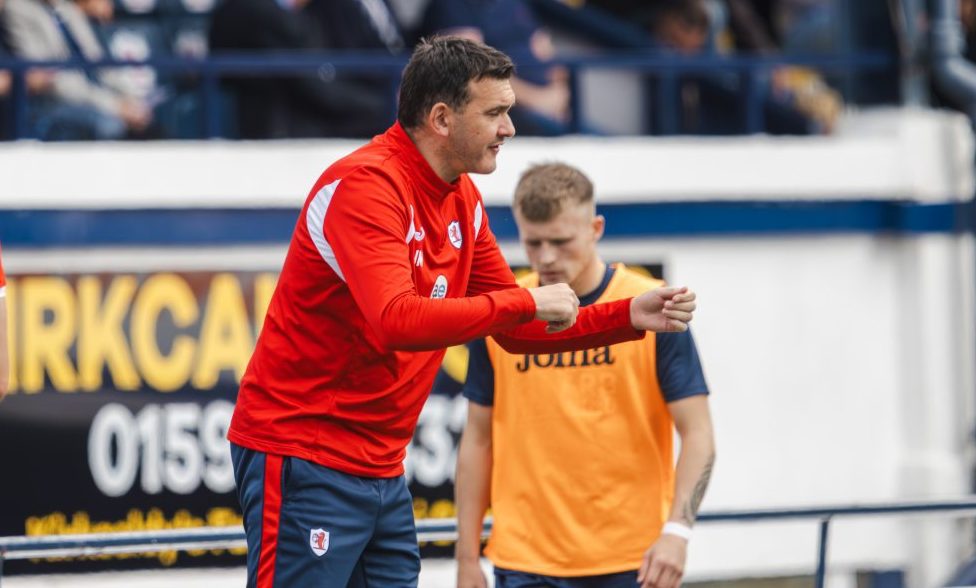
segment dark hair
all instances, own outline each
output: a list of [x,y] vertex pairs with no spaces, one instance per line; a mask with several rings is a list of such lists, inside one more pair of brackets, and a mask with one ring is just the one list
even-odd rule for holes
[[646,17],[651,29],[658,28],[667,17],[675,18],[684,25],[699,30],[708,30],[710,23],[709,13],[701,0],[658,0],[649,9]]
[[593,202],[593,184],[585,174],[575,167],[561,163],[547,163],[532,166],[522,174],[515,190],[514,205],[524,218],[531,222],[548,222],[561,213],[566,204],[582,205]]
[[457,111],[465,106],[470,99],[467,83],[485,78],[509,79],[514,71],[514,65],[507,55],[489,46],[455,36],[442,36],[421,40],[404,70],[400,89],[397,119],[404,128],[414,128],[420,125],[423,119],[435,104],[443,102]]

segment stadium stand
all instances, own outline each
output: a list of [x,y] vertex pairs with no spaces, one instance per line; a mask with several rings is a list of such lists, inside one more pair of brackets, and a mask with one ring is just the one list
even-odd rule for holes
[[[452,11],[433,2],[347,0],[315,3],[287,11],[271,1],[268,15],[307,15],[321,24],[301,41],[259,43],[216,39],[224,53],[248,57],[247,76],[231,75],[230,66],[221,66],[208,45],[215,13],[228,9],[214,0],[115,0],[115,17],[96,24],[111,60],[146,62],[157,70],[158,86],[148,99],[160,123],[160,135],[173,138],[240,135],[240,120],[250,117],[239,105],[289,73],[307,80],[317,77],[319,86],[332,78],[369,81],[389,102],[396,80],[396,68],[382,65],[376,51],[402,59],[417,36],[466,25],[477,31],[480,18],[486,40],[504,45],[518,61],[537,61],[542,41],[532,31],[550,31],[555,44],[548,57],[550,75],[525,65],[524,72],[538,89],[555,70],[564,89],[540,100],[550,104],[556,95],[570,112],[522,120],[525,133],[595,132],[602,134],[706,135],[762,132],[800,134],[829,132],[842,108],[902,103],[895,3],[781,2],[744,2],[740,0],[657,0],[647,3],[597,1],[525,0],[488,3],[474,0],[446,4]],[[273,136],[369,136],[378,125],[345,128],[331,124],[316,124],[304,131],[284,129]],[[10,98],[7,138],[23,136],[28,128],[26,98]],[[753,16],[767,28],[751,31],[742,23],[742,5],[754,5]],[[778,25],[776,7],[792,7],[790,26]],[[427,16],[407,22],[403,3]],[[312,100],[311,113],[332,107],[327,100]],[[622,72],[614,89],[604,83],[610,72]],[[496,27],[492,23],[524,21],[527,27]],[[147,83],[151,70],[129,70]],[[521,39],[501,31],[525,31]],[[207,71],[222,83],[208,82]],[[19,79],[23,64],[12,70]],[[261,35],[244,31],[253,41]]]

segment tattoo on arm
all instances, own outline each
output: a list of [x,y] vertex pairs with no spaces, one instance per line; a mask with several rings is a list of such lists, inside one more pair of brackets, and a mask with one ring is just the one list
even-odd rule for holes
[[714,454],[709,458],[703,469],[688,501],[684,503],[682,511],[682,516],[688,524],[693,524],[697,516],[698,511],[709,483],[715,459]]

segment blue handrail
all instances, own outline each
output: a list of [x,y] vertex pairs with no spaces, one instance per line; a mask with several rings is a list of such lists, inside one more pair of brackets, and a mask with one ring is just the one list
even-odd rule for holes
[[[148,66],[173,71],[197,72],[210,71],[221,73],[298,73],[314,71],[323,64],[330,64],[339,69],[365,73],[400,72],[407,61],[407,56],[394,56],[381,52],[241,52],[215,54],[203,59],[160,57],[142,61],[107,59],[95,61],[78,60],[29,60],[0,56],[0,68],[20,72],[33,67],[94,70],[103,67]],[[898,64],[894,56],[884,52],[867,52],[848,55],[821,56],[817,55],[679,55],[656,52],[627,50],[588,55],[562,56],[554,59],[551,63],[568,67],[608,67],[652,71],[670,70],[688,72],[743,71],[787,65],[807,66],[830,71],[890,69]],[[518,54],[512,54],[517,61]]]
[[[106,59],[98,61],[72,60],[26,60],[0,57],[0,69],[10,70],[14,78],[13,104],[14,138],[27,137],[26,106],[28,98],[23,76],[25,71],[32,68],[96,70],[103,67],[148,66],[163,71],[199,75],[203,94],[206,135],[211,138],[220,137],[219,79],[228,75],[273,76],[315,73],[325,66],[339,73],[372,73],[390,76],[391,80],[397,80],[406,62],[407,56],[395,56],[382,52],[264,52],[215,54],[204,59],[189,59],[166,57],[137,61]],[[827,72],[855,72],[894,70],[899,65],[896,56],[882,52],[868,52],[830,56],[764,56],[740,55],[730,56],[708,55],[685,56],[642,50],[617,50],[591,55],[563,56],[552,62],[568,68],[574,83],[578,84],[580,70],[591,68],[618,68],[660,77],[665,88],[673,85],[677,75],[695,73],[719,73],[739,76],[748,92],[749,99],[745,101],[743,116],[749,132],[757,132],[763,125],[762,105],[757,81],[769,71],[783,65],[809,66]],[[665,100],[661,120],[675,120],[677,105]],[[573,120],[578,123],[581,110],[579,100],[574,100]],[[517,63],[520,55],[512,54]]]
[[[4,560],[52,557],[66,557],[101,554],[228,548],[239,548],[245,546],[244,530],[239,527],[204,527],[203,528],[91,534],[0,537],[0,579]],[[823,588],[827,569],[826,559],[830,524],[834,518],[887,515],[976,514],[976,495],[949,500],[935,501],[910,501],[868,504],[703,512],[698,517],[698,522],[755,522],[796,519],[803,520],[815,519],[819,522],[818,552],[815,582],[816,588]],[[441,519],[421,519],[416,522],[418,541],[454,540],[457,536],[457,519],[445,518]],[[486,537],[493,523],[489,517],[485,522],[483,532]]]

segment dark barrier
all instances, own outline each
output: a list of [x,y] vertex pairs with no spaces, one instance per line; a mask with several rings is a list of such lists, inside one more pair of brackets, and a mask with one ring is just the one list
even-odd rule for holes
[[[187,531],[153,532],[41,538],[21,537],[0,537],[0,575],[4,559],[18,559],[32,557],[127,553],[134,551],[174,550],[237,547],[244,545],[243,528],[211,528]],[[758,510],[718,511],[700,513],[697,520],[701,523],[718,522],[758,522],[778,520],[819,520],[820,529],[815,586],[820,588],[824,586],[827,565],[826,558],[829,526],[832,518],[892,515],[947,515],[970,516],[976,512],[976,496],[966,496],[954,500],[932,501],[913,501],[871,504],[810,507]],[[422,519],[417,521],[418,541],[455,540],[457,536],[457,523],[455,519]],[[483,534],[487,536],[492,528],[490,518],[485,521]]]
[[[213,138],[222,136],[223,105],[220,96],[220,79],[228,75],[283,76],[299,74],[372,73],[390,76],[391,100],[407,57],[393,57],[383,52],[351,52],[293,53],[277,52],[273,54],[226,54],[199,60],[159,58],[142,61],[31,61],[0,58],[0,69],[10,69],[14,75],[12,113],[14,138],[27,137],[27,89],[22,77],[29,68],[81,69],[93,72],[103,67],[147,66],[166,72],[198,76],[204,104],[204,136]],[[764,93],[759,87],[774,69],[784,65],[808,66],[827,73],[897,71],[898,63],[895,56],[882,52],[864,52],[833,56],[677,56],[646,51],[616,50],[594,55],[560,57],[552,62],[567,67],[574,84],[573,95],[582,98],[579,73],[585,69],[622,69],[647,75],[657,80],[662,97],[674,88],[682,74],[709,74],[731,76],[744,91],[740,115],[745,124],[745,133],[755,133],[764,128]],[[655,100],[656,119],[663,121],[678,121],[676,101],[669,99]],[[576,131],[580,128],[581,99],[574,100],[572,120]],[[512,54],[517,63],[521,55]]]

